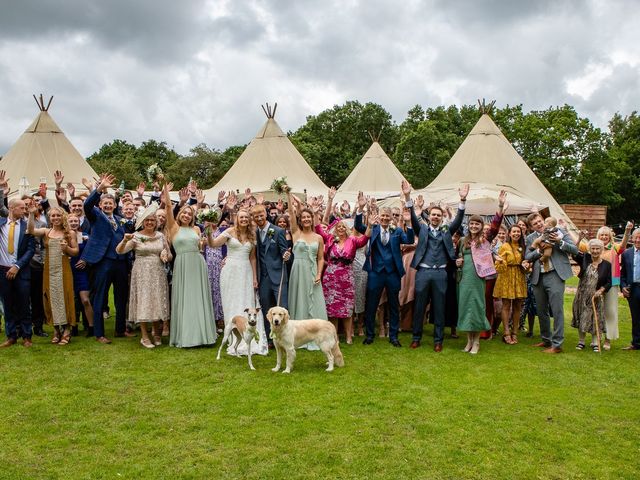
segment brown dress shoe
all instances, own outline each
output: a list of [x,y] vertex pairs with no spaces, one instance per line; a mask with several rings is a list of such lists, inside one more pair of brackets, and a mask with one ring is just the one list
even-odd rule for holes
[[625,347],[624,347],[621,349],[627,351],[632,350],[640,350],[640,347],[638,347],[634,345],[630,345]]
[[112,343],[111,340],[106,337],[102,336],[103,337],[98,337],[97,336],[96,341],[103,344],[110,344]]
[[412,349],[416,349],[420,347],[420,341],[412,341],[410,345],[411,350]]
[[0,348],[6,348],[11,346],[15,344],[16,343],[16,339],[10,338],[9,337],[6,341],[1,344],[0,343]]
[[534,347],[540,347],[549,348],[552,346],[544,342],[540,342],[532,345]]
[[434,346],[434,351],[438,353],[442,351],[442,347],[443,348],[441,343],[436,343]]
[[25,338],[23,341],[23,346],[27,348],[28,348],[32,346],[32,340],[28,338]]
[[542,351],[543,353],[554,354],[561,353],[562,351],[562,349],[557,347],[550,347],[543,350]]

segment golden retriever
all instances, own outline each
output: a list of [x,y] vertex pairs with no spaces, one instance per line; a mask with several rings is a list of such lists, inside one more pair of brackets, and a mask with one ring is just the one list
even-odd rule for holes
[[280,370],[283,352],[286,352],[286,367],[283,373],[291,373],[296,355],[296,348],[309,342],[315,342],[327,357],[328,365],[326,371],[333,371],[335,365],[339,367],[344,367],[344,359],[339,347],[337,332],[333,324],[327,320],[315,319],[290,321],[289,312],[284,307],[272,307],[267,314],[267,318],[271,325],[271,330],[277,354],[277,362],[272,371],[276,372]]

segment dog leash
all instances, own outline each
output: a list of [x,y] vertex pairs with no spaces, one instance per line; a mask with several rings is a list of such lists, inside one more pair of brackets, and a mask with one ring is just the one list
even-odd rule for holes
[[278,296],[276,306],[280,307],[281,296],[283,283],[284,279],[284,275],[286,268],[286,263],[283,259],[282,266],[281,277],[278,292]]

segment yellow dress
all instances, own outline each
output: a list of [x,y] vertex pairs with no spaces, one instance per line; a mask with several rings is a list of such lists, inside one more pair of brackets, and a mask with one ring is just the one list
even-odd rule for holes
[[493,295],[495,298],[516,299],[527,297],[527,289],[525,273],[521,266],[523,259],[523,253],[520,246],[516,243],[504,243],[500,248],[498,253],[504,262],[497,262],[496,267],[498,274],[495,285]]

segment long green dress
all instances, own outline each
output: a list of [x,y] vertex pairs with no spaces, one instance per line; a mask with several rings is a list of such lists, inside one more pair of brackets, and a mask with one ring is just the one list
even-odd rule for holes
[[463,249],[464,260],[462,270],[462,277],[458,287],[458,329],[462,331],[475,332],[489,330],[491,327],[486,317],[485,290],[485,280],[479,277],[476,272],[471,253],[471,249],[465,248],[461,245]]
[[173,246],[176,252],[172,284],[170,346],[189,347],[214,344],[217,336],[215,325],[212,300],[207,268],[205,261],[199,250],[199,237],[191,227],[181,227],[173,240]]
[[294,259],[289,280],[288,299],[290,317],[292,320],[315,319],[328,319],[323,291],[321,284],[313,284],[317,274],[317,256],[319,245],[318,241],[308,244],[302,240],[298,240],[293,246]]

